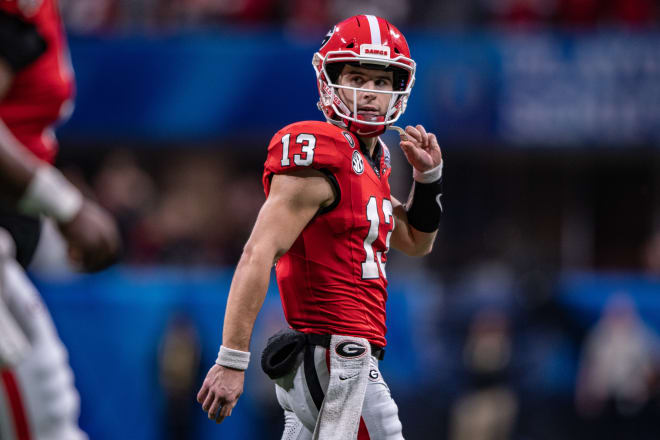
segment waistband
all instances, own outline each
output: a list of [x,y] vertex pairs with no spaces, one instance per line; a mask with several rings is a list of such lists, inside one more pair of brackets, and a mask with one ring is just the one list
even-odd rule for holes
[[[308,343],[326,348],[330,348],[331,335],[327,334],[321,334],[305,333]],[[378,346],[374,344],[370,343],[371,350],[371,354],[379,360],[383,360],[385,355],[385,348]]]

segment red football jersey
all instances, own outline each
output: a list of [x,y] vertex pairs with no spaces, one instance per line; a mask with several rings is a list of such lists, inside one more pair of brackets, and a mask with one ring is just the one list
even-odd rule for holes
[[59,119],[68,115],[72,109],[72,98],[74,91],[74,79],[67,45],[56,0],[44,0],[35,11],[24,11],[16,0],[1,0],[0,9],[19,16],[26,21],[34,24],[47,45],[47,49],[39,58],[16,74],[6,95],[0,102],[0,117],[15,137],[39,158],[48,162],[53,162],[57,150],[57,143],[54,135],[53,126]]
[[304,229],[287,253],[281,257],[276,266],[277,279],[285,316],[290,326],[299,331],[310,333],[347,335],[367,338],[373,344],[385,347],[387,284],[385,269],[386,257],[394,221],[389,182],[390,168],[389,150],[379,141],[377,158],[372,161],[362,152],[357,138],[349,132],[326,122],[306,121],[290,125],[277,132],[269,145],[263,180],[265,191],[268,197],[272,175],[309,167],[315,168],[326,174],[337,190],[337,200],[330,208],[320,212]]

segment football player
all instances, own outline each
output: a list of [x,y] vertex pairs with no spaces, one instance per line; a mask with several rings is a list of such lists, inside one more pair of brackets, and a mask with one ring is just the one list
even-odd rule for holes
[[219,422],[231,414],[244,387],[244,373],[250,357],[249,344],[254,322],[266,295],[271,268],[274,262],[285,317],[292,330],[277,335],[270,340],[262,358],[262,368],[275,380],[277,397],[285,415],[285,439],[402,439],[397,407],[377,366],[386,345],[385,306],[387,295],[386,255],[391,246],[413,257],[430,253],[441,215],[440,186],[443,161],[437,138],[420,125],[406,127],[399,144],[413,168],[414,185],[406,205],[390,195],[390,152],[379,136],[403,114],[413,84],[416,68],[403,34],[385,19],[369,15],[356,15],[336,25],[328,34],[313,59],[325,122],[309,121],[295,123],[281,129],[270,141],[263,179],[266,197],[236,270],[230,289],[218,359],[209,371],[197,397],[208,417]]
[[56,222],[69,245],[70,254],[83,270],[100,270],[115,261],[119,247],[118,231],[112,218],[94,203],[88,200],[51,165],[57,148],[51,125],[70,111],[73,88],[73,78],[56,0],[1,0],[0,5],[0,439],[72,440],[85,439],[86,435],[78,428],[79,397],[73,385],[73,376],[67,360],[67,353],[60,340],[42,300],[26,276],[23,268],[29,264],[39,243],[42,216],[47,216]]

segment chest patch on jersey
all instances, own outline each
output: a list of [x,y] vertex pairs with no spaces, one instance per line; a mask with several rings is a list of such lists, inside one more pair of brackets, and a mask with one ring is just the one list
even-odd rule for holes
[[354,172],[358,175],[361,175],[364,171],[364,165],[363,160],[361,155],[358,151],[354,151],[352,157],[352,168]]
[[351,147],[351,148],[355,148],[355,143],[352,136],[348,133],[349,132],[344,131],[342,133],[345,138]]
[[391,155],[389,149],[383,144],[384,163],[386,168],[390,168],[391,166]]

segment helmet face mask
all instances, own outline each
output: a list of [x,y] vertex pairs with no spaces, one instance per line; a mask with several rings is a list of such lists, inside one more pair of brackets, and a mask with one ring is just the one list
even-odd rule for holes
[[[314,55],[313,62],[317,77],[320,97],[319,106],[329,122],[347,129],[361,136],[370,137],[382,134],[388,126],[396,122],[405,110],[410,92],[414,83],[415,63],[410,57],[407,44],[401,33],[392,25],[382,18],[361,15],[350,18],[338,24],[327,34],[320,50]],[[339,73],[346,63],[367,69],[393,71],[393,90],[381,90],[356,87],[339,84]],[[384,114],[377,117],[368,117],[358,114],[358,93],[385,94],[390,95],[389,103]],[[341,98],[340,93],[342,89],[353,98],[351,109]]]

